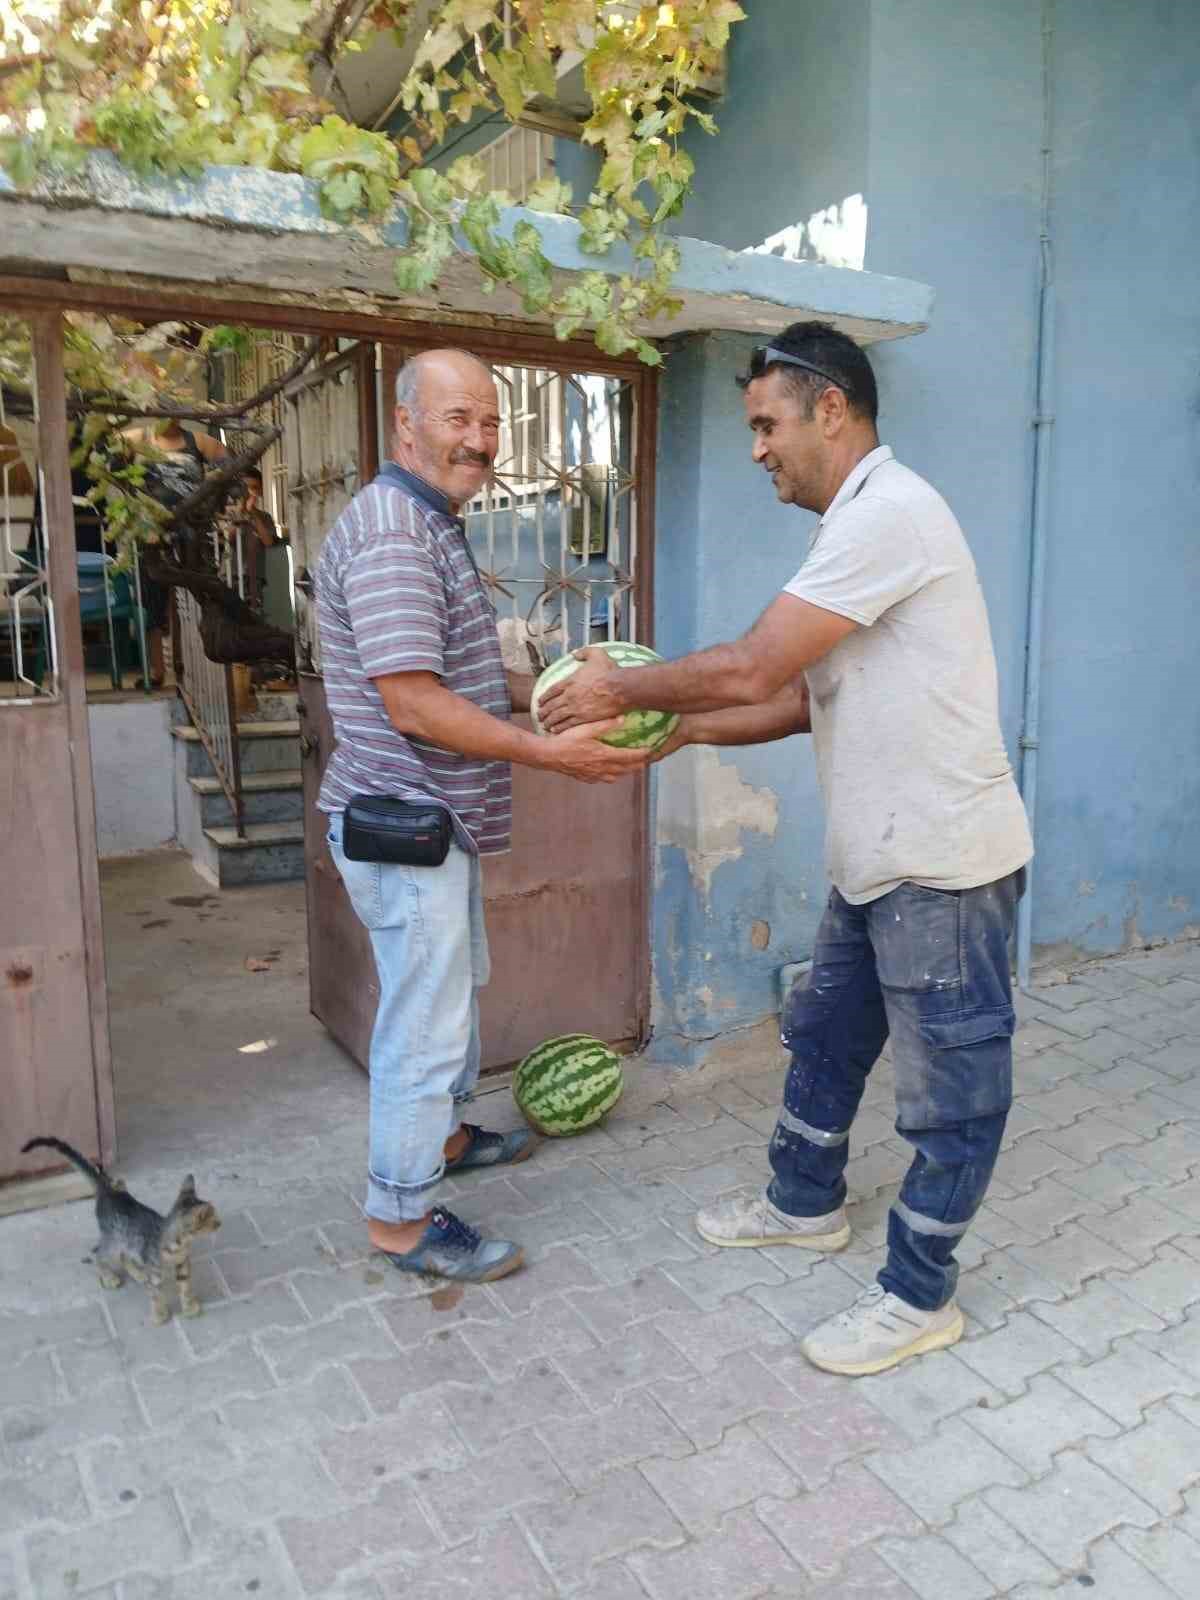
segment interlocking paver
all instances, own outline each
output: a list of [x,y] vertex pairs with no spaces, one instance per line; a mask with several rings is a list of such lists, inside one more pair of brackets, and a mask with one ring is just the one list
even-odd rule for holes
[[1112,1268],[1127,1269],[1134,1264],[1134,1258],[1103,1240],[1079,1224],[1068,1224],[1054,1237],[1031,1246],[1014,1245],[1010,1252],[1013,1257],[1056,1286],[1062,1294],[1075,1294],[1088,1279]]
[[181,1321],[181,1331],[191,1353],[202,1360],[227,1344],[278,1328],[290,1328],[307,1322],[309,1315],[287,1282],[263,1284],[254,1294],[245,1297],[225,1299],[206,1306],[202,1316]]
[[1076,1297],[1058,1302],[1039,1302],[1032,1307],[1033,1314],[1048,1324],[1094,1359],[1104,1355],[1114,1340],[1132,1332],[1158,1332],[1164,1325],[1162,1320],[1120,1290],[1125,1286],[1109,1280],[1092,1280]]
[[536,1270],[523,1269],[491,1285],[490,1290],[511,1315],[520,1315],[548,1297],[576,1288],[604,1288],[604,1283],[581,1252],[573,1246],[565,1245],[550,1250],[536,1263]]
[[27,1542],[27,1557],[36,1600],[73,1600],[74,1596],[138,1571],[167,1574],[186,1560],[188,1541],[171,1495],[161,1494],[141,1502],[131,1514],[65,1532],[55,1530],[34,1533]]
[[1099,1083],[1095,1075],[1139,1054],[1140,1047],[1110,1025],[1087,1037],[1070,1039],[1062,1046],[1064,1053],[1076,1059],[1085,1067],[1094,1068],[1093,1075],[1084,1074],[1078,1081],[1085,1093],[1098,1092],[1108,1097],[1111,1091]]
[[641,1391],[599,1415],[570,1420],[550,1419],[539,1423],[537,1430],[568,1479],[578,1489],[586,1489],[613,1468],[648,1463],[659,1456],[675,1459],[693,1454],[694,1446],[684,1432],[671,1420],[651,1396]]
[[261,1357],[248,1346],[235,1345],[221,1355],[171,1372],[152,1369],[135,1376],[135,1384],[154,1428],[166,1427],[190,1414],[206,1411],[238,1396],[262,1394],[275,1386],[274,1377]]
[[[0,1410],[20,1406],[52,1406],[59,1399],[57,1370],[49,1353],[38,1352],[28,1355],[22,1360],[6,1368],[0,1368]],[[102,1354],[108,1358],[116,1354],[112,1345],[99,1347]],[[121,1376],[119,1362],[116,1370],[108,1374],[113,1377]]]
[[523,1518],[559,1583],[580,1583],[591,1564],[632,1550],[646,1542],[666,1547],[683,1541],[683,1529],[639,1472],[629,1469],[612,1472],[564,1507],[531,1509]]
[[1141,1192],[1156,1192],[1161,1186],[1161,1176],[1140,1159],[1149,1145],[1119,1147],[1109,1150],[1091,1166],[1060,1174],[1060,1182],[1092,1200],[1104,1211],[1116,1209],[1130,1197]]
[[1041,1475],[1048,1469],[1055,1454],[1090,1437],[1114,1437],[1120,1432],[1120,1425],[1114,1419],[1050,1375],[1033,1378],[1027,1396],[997,1407],[977,1407],[963,1413],[964,1420],[1030,1473]]
[[1138,1195],[1118,1210],[1102,1216],[1091,1215],[1082,1219],[1082,1226],[1090,1232],[1112,1244],[1136,1260],[1144,1262],[1152,1259],[1157,1249],[1176,1236],[1192,1231],[1195,1225],[1149,1195]]
[[1012,1238],[997,1238],[984,1220],[982,1225],[994,1243],[1003,1244],[1019,1241],[1029,1243],[1050,1237],[1057,1229],[1084,1215],[1094,1215],[1099,1209],[1094,1202],[1053,1177],[1041,1179],[1028,1193],[1010,1199],[995,1197],[987,1201],[987,1219],[998,1215],[1019,1232]]
[[224,1249],[214,1252],[211,1258],[230,1292],[236,1295],[250,1292],[259,1284],[298,1269],[314,1269],[334,1264],[334,1253],[315,1228],[302,1228],[270,1244],[262,1244],[242,1249]]
[[[860,1293],[862,1284],[845,1268],[845,1254],[837,1258],[806,1258],[811,1264],[808,1271],[781,1284],[752,1288],[746,1297],[763,1308],[785,1328],[795,1335],[803,1335],[829,1316],[847,1308]],[[872,1280],[879,1264],[874,1256],[867,1259],[864,1269]],[[803,1259],[807,1254],[796,1248],[794,1253]],[[739,1255],[751,1253],[738,1250]]]
[[1094,1581],[1090,1592],[1093,1600],[1171,1600],[1172,1592],[1137,1559],[1117,1543],[1116,1537],[1109,1535],[1094,1544],[1088,1550],[1088,1576]]
[[909,1540],[883,1539],[878,1546],[879,1554],[922,1600],[942,1600],[951,1595],[957,1600],[986,1600],[996,1593],[995,1585],[955,1548],[943,1539],[930,1533]]
[[[1148,1529],[1158,1518],[1155,1509],[1126,1486],[1077,1453],[1068,1451],[1059,1456],[1048,1476],[1023,1489],[1000,1488],[988,1491],[985,1500],[1051,1561],[1065,1570],[1083,1566],[1087,1544],[1125,1523]],[[1064,1515],[1064,1505],[1070,1505],[1070,1515]]]
[[94,1393],[81,1399],[51,1407],[13,1409],[0,1422],[0,1436],[9,1466],[20,1469],[80,1444],[105,1437],[130,1438],[147,1431],[144,1416],[131,1385],[126,1381],[105,1384]]
[[580,1244],[589,1256],[596,1242],[611,1239],[611,1230],[591,1207],[580,1202],[525,1216],[494,1212],[481,1203],[472,1216],[467,1209],[457,1208],[456,1213],[491,1236],[508,1238],[520,1243],[529,1264],[540,1261],[547,1253],[564,1244]]
[[[1193,1392],[1197,1386],[1196,1380],[1139,1342],[1140,1336],[1117,1341],[1111,1354],[1089,1365],[1058,1368],[1057,1377],[1127,1427],[1138,1426],[1147,1407],[1171,1394]],[[1165,1335],[1152,1340],[1153,1345],[1160,1344]]]
[[937,1526],[950,1521],[958,1504],[985,1489],[1000,1485],[1021,1486],[1028,1476],[1014,1461],[958,1419],[951,1419],[929,1440],[906,1450],[882,1451],[872,1454],[865,1463],[927,1524]]
[[0,1315],[0,1361],[8,1365],[32,1352],[81,1340],[92,1343],[108,1341],[111,1335],[102,1304],[98,1299],[81,1305],[43,1312],[10,1312]]
[[692,1440],[699,1449],[708,1448],[718,1443],[726,1427],[765,1412],[777,1413],[795,1407],[797,1397],[784,1381],[765,1366],[756,1353],[741,1352],[729,1357],[714,1370],[703,1376],[681,1381],[677,1376],[654,1387],[652,1393],[665,1412]]
[[877,1376],[859,1379],[855,1385],[871,1403],[917,1440],[926,1436],[938,1423],[955,1413],[985,1402],[999,1403],[1001,1396],[989,1382],[955,1356],[954,1351],[940,1351]]
[[908,1436],[867,1401],[842,1384],[822,1398],[812,1398],[802,1407],[781,1413],[775,1410],[752,1418],[750,1426],[783,1460],[810,1491],[825,1483],[836,1469],[851,1458],[881,1450],[902,1451],[909,1443]]
[[759,1503],[759,1516],[796,1560],[816,1577],[829,1576],[855,1547],[875,1542],[886,1534],[912,1535],[920,1532],[920,1523],[904,1502],[860,1463],[852,1463],[840,1469],[827,1485],[811,1494],[787,1501],[766,1499]]
[[1109,1281],[1123,1293],[1165,1319],[1180,1316],[1186,1308],[1200,1299],[1200,1276],[1196,1273],[1194,1260],[1175,1245],[1167,1245],[1158,1250],[1154,1261],[1127,1274],[1112,1274]]
[[461,1330],[461,1339],[493,1376],[500,1379],[511,1377],[523,1366],[537,1357],[577,1354],[595,1347],[596,1339],[574,1305],[560,1299],[550,1299],[522,1316],[501,1322],[469,1323]]
[[445,1471],[424,1468],[417,1473],[418,1489],[431,1521],[447,1543],[457,1543],[465,1535],[516,1510],[549,1503],[565,1505],[572,1497],[572,1490],[543,1442],[527,1431],[492,1452]]
[[942,1530],[942,1535],[967,1561],[1003,1592],[1022,1583],[1054,1583],[1057,1575],[1054,1567],[1008,1523],[989,1507],[982,1498],[974,1498],[959,1505],[953,1522]]
[[365,1494],[375,1487],[381,1478],[433,1469],[448,1471],[464,1464],[468,1455],[445,1405],[425,1395],[416,1395],[401,1403],[398,1409],[384,1420],[340,1431],[319,1441],[317,1451],[334,1483],[348,1495]]
[[575,1387],[595,1407],[602,1407],[614,1401],[627,1391],[693,1369],[665,1337],[660,1322],[648,1322],[634,1325],[610,1344],[603,1345],[581,1356],[563,1356],[555,1363]]
[[399,1355],[355,1360],[348,1363],[349,1371],[373,1410],[380,1415],[388,1414],[410,1395],[451,1383],[470,1384],[488,1381],[487,1370],[465,1343],[461,1330],[446,1330],[425,1343]]
[[[919,1596],[873,1549],[859,1548],[849,1555],[833,1580],[803,1591],[804,1600],[919,1600]],[[785,1587],[773,1592],[781,1597],[795,1593]]]
[[737,1250],[725,1249],[711,1255],[669,1265],[666,1269],[669,1278],[694,1302],[706,1310],[714,1309],[728,1296],[754,1286],[772,1286],[786,1282],[784,1272],[761,1251],[744,1249]]
[[443,1399],[462,1435],[475,1452],[484,1452],[497,1446],[523,1428],[543,1424],[549,1419],[569,1419],[586,1413],[587,1407],[578,1393],[547,1362],[538,1362],[523,1370],[519,1377],[507,1383],[467,1387],[455,1382],[445,1388]]
[[1140,1341],[1147,1350],[1151,1349],[1172,1363],[1188,1376],[1187,1388],[1191,1393],[1200,1390],[1200,1314],[1189,1314],[1183,1321],[1151,1340],[1144,1339]]
[[176,1498],[192,1540],[201,1546],[220,1545],[229,1533],[251,1525],[265,1523],[284,1515],[320,1515],[342,1499],[315,1453],[290,1445],[255,1454],[238,1472],[215,1483],[198,1478],[182,1482],[176,1490]]
[[656,1325],[695,1370],[703,1372],[712,1371],[728,1353],[758,1345],[788,1346],[792,1340],[789,1332],[766,1310],[749,1298],[738,1298],[724,1301],[715,1311],[697,1313],[671,1313],[658,1319]]
[[[105,1515],[119,1514],[135,1500],[153,1496],[192,1478],[215,1482],[236,1473],[241,1463],[237,1439],[215,1414],[198,1416],[172,1431],[121,1442],[108,1441],[85,1448],[79,1453],[91,1499]],[[40,1472],[50,1473],[49,1465]]]
[[699,1238],[694,1246],[662,1220],[656,1220],[647,1226],[643,1225],[639,1231],[590,1244],[587,1253],[589,1263],[607,1283],[614,1284],[635,1276],[650,1267],[662,1265],[673,1273],[673,1266],[697,1262],[699,1255]]
[[450,1555],[440,1552],[412,1563],[375,1572],[374,1581],[382,1600],[478,1600],[486,1594],[523,1600],[550,1600],[555,1590],[542,1564],[538,1561],[522,1531],[509,1519],[493,1528],[486,1529],[473,1540],[456,1546]]
[[1147,1090],[1165,1087],[1170,1080],[1166,1074],[1137,1059],[1122,1059],[1118,1065],[1102,1069],[1080,1080],[1088,1087],[1103,1095],[1112,1104],[1122,1106]]
[[1030,1133],[1009,1150],[1002,1152],[997,1161],[991,1192],[998,1194],[1015,1194],[1027,1192],[1040,1180],[1048,1175],[1076,1170],[1080,1164],[1067,1154],[1049,1144],[1039,1135]]
[[281,1518],[277,1525],[290,1559],[305,1589],[317,1595],[366,1559],[403,1552],[418,1556],[436,1547],[438,1542],[411,1489],[403,1484],[384,1484],[371,1501],[354,1504],[322,1515]]
[[1032,1377],[1053,1367],[1082,1360],[1082,1353],[1077,1345],[1037,1317],[1032,1310],[1014,1312],[1003,1327],[962,1343],[957,1348],[958,1357],[991,1384],[1011,1395],[1019,1395]]
[[1152,1529],[1123,1528],[1115,1536],[1116,1543],[1163,1583],[1178,1600],[1195,1600],[1197,1573],[1200,1569],[1200,1545],[1185,1532],[1169,1524],[1162,1524]]
[[305,1383],[289,1385],[254,1397],[240,1396],[221,1402],[221,1414],[228,1428],[261,1443],[326,1434],[335,1429],[348,1429],[368,1420],[369,1413],[363,1397],[345,1368],[323,1368]]
[[78,1467],[72,1457],[61,1457],[22,1475],[0,1474],[0,1537],[48,1521],[66,1524],[82,1522],[89,1517],[89,1507]]
[[[248,1530],[229,1537],[215,1556],[210,1555],[168,1575],[143,1573],[123,1579],[119,1588],[119,1600],[245,1600],[246,1596],[288,1595],[295,1592],[295,1580],[279,1541],[271,1534],[261,1530]],[[345,1590],[338,1600],[376,1600],[379,1596]],[[118,1592],[114,1590],[110,1600],[118,1600]],[[86,1600],[94,1600],[90,1591]]]
[[[1163,1186],[1158,1192],[1157,1197],[1160,1203],[1165,1207],[1180,1214],[1195,1225],[1200,1225],[1200,1179],[1193,1178],[1180,1183]],[[1194,1233],[1197,1227],[1185,1230]]]
[[685,1458],[644,1462],[640,1470],[677,1518],[694,1535],[710,1530],[729,1512],[766,1495],[785,1498],[797,1492],[798,1481],[777,1454],[746,1426],[731,1428],[717,1447]]
[[1109,1108],[1111,1115],[1103,1111],[1090,1111],[1074,1122],[1059,1128],[1046,1130],[1042,1136],[1046,1142],[1081,1165],[1087,1165],[1108,1149],[1129,1145],[1138,1145],[1140,1136],[1126,1112],[1126,1108]]
[[695,1309],[693,1300],[660,1268],[652,1267],[616,1284],[593,1290],[581,1290],[569,1296],[570,1306],[602,1341],[617,1338],[631,1325],[669,1312],[690,1312]]
[[652,1600],[745,1600],[764,1593],[767,1585],[779,1586],[778,1592],[799,1593],[800,1571],[751,1510],[734,1512],[718,1531],[675,1551],[636,1553],[629,1558],[629,1566],[636,1572]]
[[280,1383],[303,1381],[324,1365],[345,1362],[358,1357],[386,1360],[396,1354],[396,1346],[385,1325],[368,1306],[349,1307],[336,1319],[298,1329],[283,1329],[259,1338],[258,1344]]
[[1092,1441],[1086,1449],[1089,1457],[1167,1516],[1182,1508],[1183,1492],[1200,1478],[1200,1429],[1170,1404],[1153,1407],[1142,1425],[1113,1440]]

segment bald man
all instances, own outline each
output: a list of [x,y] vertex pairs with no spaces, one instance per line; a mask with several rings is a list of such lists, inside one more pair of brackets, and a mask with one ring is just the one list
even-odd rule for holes
[[[436,1201],[443,1174],[525,1160],[535,1144],[526,1130],[501,1135],[461,1120],[478,1078],[480,1055],[476,992],[489,977],[479,857],[510,848],[512,761],[592,782],[613,782],[646,763],[644,752],[615,750],[598,741],[614,720],[545,740],[511,723],[511,711],[528,709],[531,681],[505,674],[492,605],[471,554],[459,511],[489,481],[498,448],[500,417],[496,387],[487,365],[462,350],[433,350],[410,359],[397,375],[393,457],[341,515],[324,544],[315,580],[325,687],[337,742],[317,802],[329,817],[328,845],[359,918],[370,932],[379,982],[379,1003],[370,1049],[369,1164],[366,1205],[369,1239],[398,1269],[475,1282],[499,1278],[522,1265],[522,1252],[515,1242],[484,1238]],[[440,866],[347,858],[343,846],[344,808],[359,796],[384,796],[436,806],[448,820],[452,840]]]

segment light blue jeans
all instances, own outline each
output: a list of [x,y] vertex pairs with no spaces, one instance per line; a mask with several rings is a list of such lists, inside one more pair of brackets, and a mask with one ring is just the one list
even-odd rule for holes
[[379,984],[379,1003],[370,1046],[369,1166],[366,1214],[389,1223],[418,1220],[430,1211],[444,1170],[444,1144],[461,1126],[463,1105],[472,1098],[481,1065],[477,990],[487,983],[490,971],[479,858],[453,843],[444,863],[435,869],[348,861],[341,850],[342,814],[329,817],[328,844],[357,915],[370,934]]

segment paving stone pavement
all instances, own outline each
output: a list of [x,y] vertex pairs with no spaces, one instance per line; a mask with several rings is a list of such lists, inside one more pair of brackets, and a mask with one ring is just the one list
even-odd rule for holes
[[[797,1354],[796,1335],[872,1281],[906,1147],[893,1132],[888,1063],[879,1066],[851,1144],[852,1247],[829,1259],[786,1248],[721,1253],[693,1232],[696,1203],[761,1178],[785,1063],[696,1087],[640,1070],[638,1088],[598,1133],[543,1147],[526,1167],[455,1180],[451,1205],[527,1244],[527,1269],[495,1285],[460,1290],[397,1277],[366,1251],[347,1136],[299,1179],[290,1160],[256,1187],[246,1184],[196,1271],[204,1316],[151,1329],[140,1290],[104,1296],[79,1258],[92,1242],[86,1207],[0,1221],[0,1600],[451,1600],[455,1596],[564,1600],[1034,1600],[1088,1590],[1099,1600],[1194,1600],[1200,1592],[1200,942],[1185,942],[1088,966],[1019,1000],[1017,1100],[994,1186],[961,1252],[965,1340],[892,1373],[853,1382],[816,1372]],[[485,1100],[492,1126],[515,1118],[505,1094]]]

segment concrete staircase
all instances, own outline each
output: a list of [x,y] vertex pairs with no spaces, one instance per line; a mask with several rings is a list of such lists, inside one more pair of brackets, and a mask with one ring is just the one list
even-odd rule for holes
[[220,888],[304,878],[302,774],[300,768],[299,729],[294,696],[273,696],[270,704],[261,704],[258,716],[238,723],[246,838],[238,838],[231,808],[197,732],[188,719],[183,702],[177,702],[177,719],[172,728],[175,746],[176,837],[189,852],[198,873]]

